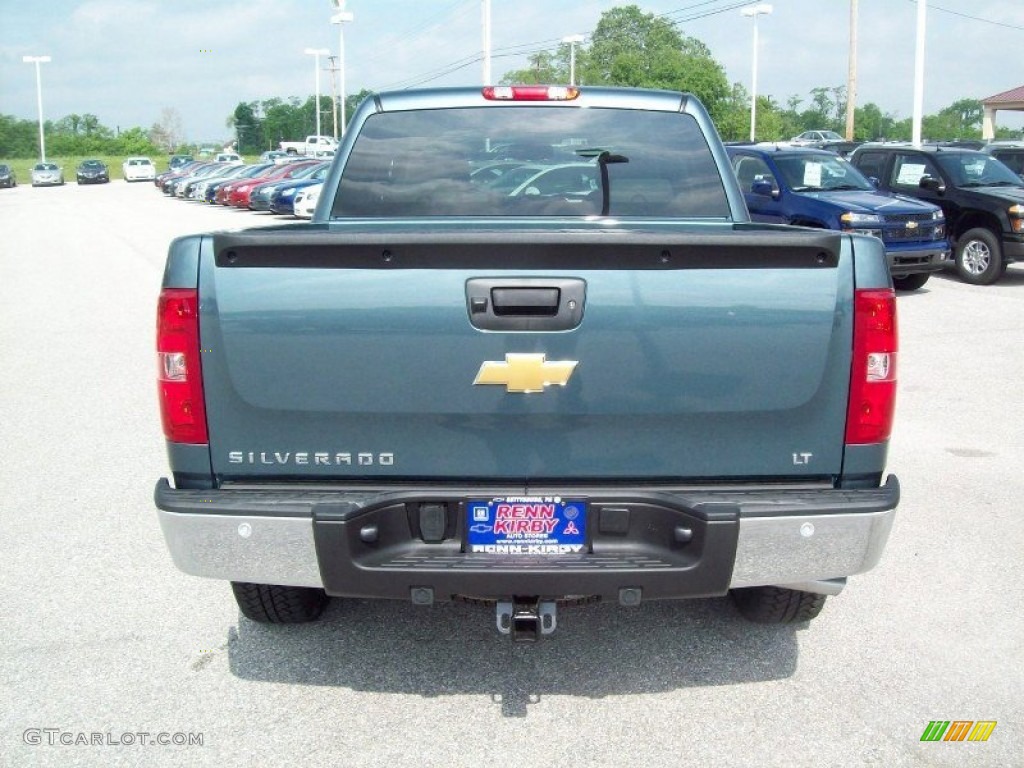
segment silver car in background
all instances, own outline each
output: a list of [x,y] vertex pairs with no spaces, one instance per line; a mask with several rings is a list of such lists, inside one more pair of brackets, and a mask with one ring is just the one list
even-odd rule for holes
[[53,163],[41,162],[34,165],[30,172],[32,186],[48,186],[63,185],[65,182],[62,168]]

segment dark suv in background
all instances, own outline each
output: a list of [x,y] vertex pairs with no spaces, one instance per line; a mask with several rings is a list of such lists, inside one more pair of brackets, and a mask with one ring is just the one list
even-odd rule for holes
[[985,146],[982,151],[995,157],[1005,164],[1013,171],[1024,178],[1024,142],[1017,142],[1015,143],[993,143]]
[[923,286],[933,272],[943,269],[948,263],[949,249],[942,210],[936,206],[913,198],[880,191],[844,158],[826,150],[768,145],[729,145],[727,151],[753,220],[869,234],[882,239],[895,288],[902,290],[914,290]]
[[912,196],[940,206],[945,214],[948,232],[954,248],[954,263],[961,278],[970,284],[987,285],[998,280],[1012,261],[1024,260],[1024,181],[993,156],[979,151],[946,147],[917,147],[906,145],[862,145],[852,155],[850,160],[864,175],[877,180],[881,189]]

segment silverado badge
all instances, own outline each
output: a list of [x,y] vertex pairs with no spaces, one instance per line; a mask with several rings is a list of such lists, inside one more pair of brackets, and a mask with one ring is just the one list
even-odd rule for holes
[[579,361],[546,361],[545,353],[506,353],[504,361],[486,361],[482,363],[474,381],[473,385],[505,385],[508,393],[540,393],[549,385],[565,386]]

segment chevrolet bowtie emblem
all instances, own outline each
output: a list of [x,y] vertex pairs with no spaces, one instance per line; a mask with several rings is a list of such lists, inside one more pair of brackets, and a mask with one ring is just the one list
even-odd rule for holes
[[915,230],[919,227],[918,226],[917,222],[913,221],[910,221],[906,222],[906,229],[911,230]]
[[483,362],[473,383],[475,385],[504,385],[508,393],[540,393],[549,385],[565,386],[579,361],[546,361],[546,355],[538,353],[507,353],[504,361],[487,361]]

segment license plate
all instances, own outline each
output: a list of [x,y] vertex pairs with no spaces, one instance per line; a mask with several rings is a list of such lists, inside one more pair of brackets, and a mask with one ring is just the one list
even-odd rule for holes
[[466,506],[467,551],[474,553],[521,555],[554,555],[580,553],[586,552],[586,505],[584,501],[564,499],[560,497],[509,497],[469,501]]

